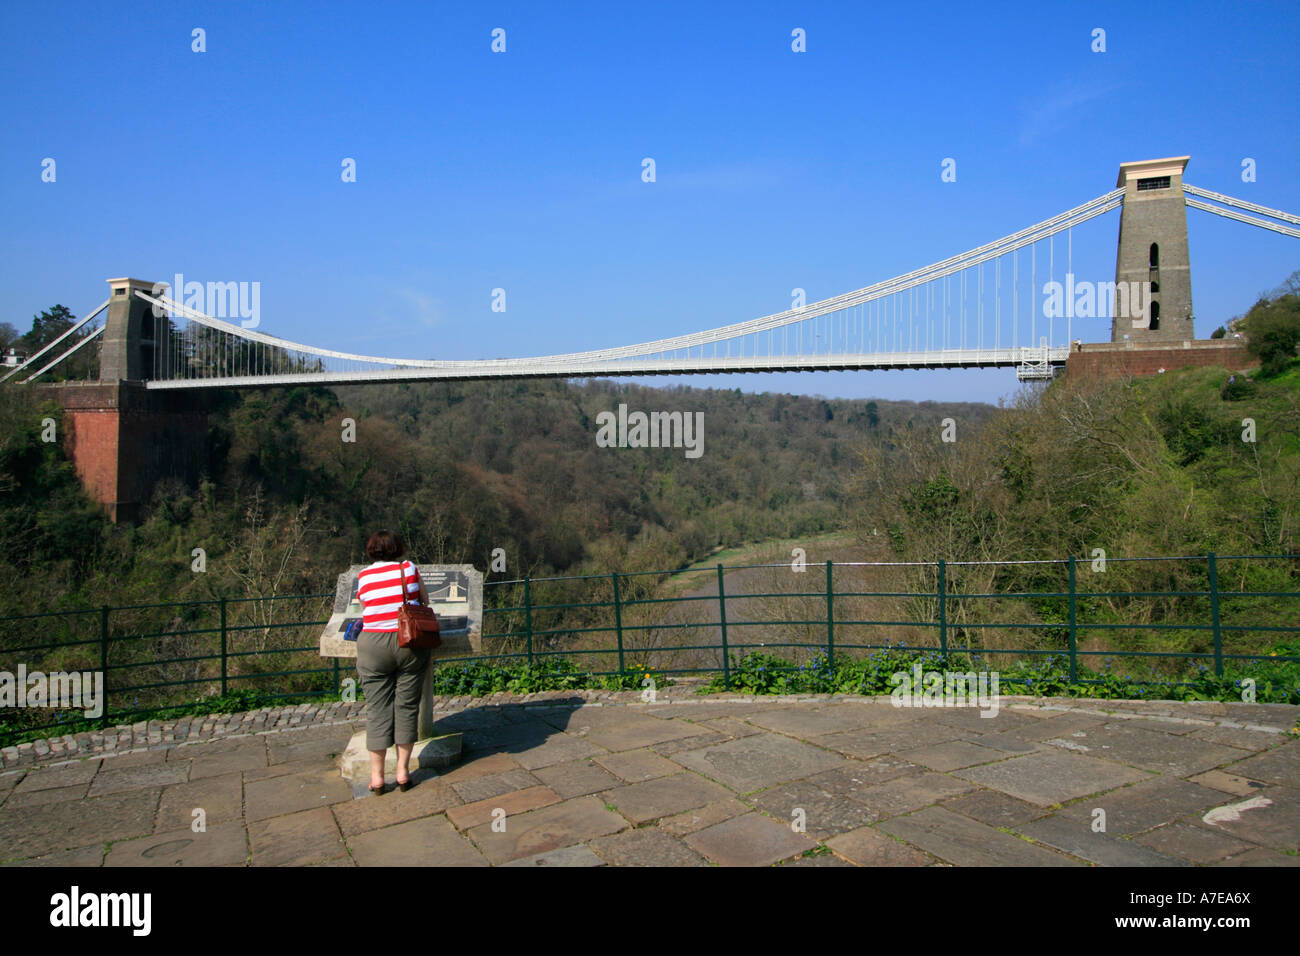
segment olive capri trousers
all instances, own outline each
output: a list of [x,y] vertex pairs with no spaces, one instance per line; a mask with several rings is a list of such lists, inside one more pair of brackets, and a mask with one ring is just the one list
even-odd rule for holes
[[357,667],[365,697],[367,719],[366,746],[369,751],[386,750],[394,744],[409,745],[416,741],[420,697],[424,674],[430,659],[430,650],[398,647],[397,632],[364,631],[357,638]]

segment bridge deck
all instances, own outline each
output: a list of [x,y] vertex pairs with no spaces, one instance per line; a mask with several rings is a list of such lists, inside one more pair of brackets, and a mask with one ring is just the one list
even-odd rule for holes
[[147,381],[149,389],[222,388],[255,387],[292,384],[346,384],[382,381],[397,382],[424,380],[486,380],[506,378],[569,378],[740,373],[949,368],[1018,368],[1028,365],[1043,367],[1064,364],[1069,354],[1069,347],[1039,348],[973,349],[861,354],[792,356],[706,357],[698,359],[646,359],[528,365],[514,359],[458,363],[438,368],[416,367],[380,368],[366,371],[314,372]]

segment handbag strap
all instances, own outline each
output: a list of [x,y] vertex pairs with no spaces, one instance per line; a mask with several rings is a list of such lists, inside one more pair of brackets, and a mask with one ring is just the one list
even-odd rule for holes
[[[404,571],[404,560],[399,560],[399,574],[401,577],[401,603],[404,607],[409,601],[409,596],[405,586]],[[421,606],[425,606],[422,596],[417,593],[417,603]]]

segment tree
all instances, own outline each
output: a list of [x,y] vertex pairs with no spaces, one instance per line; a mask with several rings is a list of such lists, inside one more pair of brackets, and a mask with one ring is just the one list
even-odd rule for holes
[[1247,313],[1244,322],[1250,352],[1260,358],[1262,371],[1267,375],[1280,373],[1295,358],[1297,346],[1300,342],[1300,294],[1286,293],[1269,300],[1261,300]]
[[[34,355],[76,325],[77,317],[63,305],[58,304],[34,317],[31,330],[15,341],[14,346],[26,351],[29,355]],[[50,381],[91,378],[97,375],[98,362],[97,345],[80,348],[76,354],[44,375],[43,380]],[[44,365],[69,349],[90,334],[89,329],[82,329],[44,357],[40,364]]]
[[34,317],[31,330],[22,337],[22,345],[31,353],[35,353],[56,339],[74,325],[77,317],[66,307],[57,303],[53,308],[46,310]]

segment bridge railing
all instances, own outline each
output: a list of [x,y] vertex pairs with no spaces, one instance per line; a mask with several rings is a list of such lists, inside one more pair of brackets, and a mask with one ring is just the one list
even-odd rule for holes
[[[440,658],[438,663],[536,664],[555,658],[569,659],[594,676],[653,674],[718,674],[729,687],[736,659],[751,651],[784,654],[790,670],[819,657],[829,664],[893,649],[963,656],[991,670],[1032,660],[1064,661],[1071,682],[1102,682],[1113,673],[1138,686],[1187,687],[1200,675],[1231,676],[1254,662],[1282,665],[1300,662],[1300,558],[1291,555],[1200,556],[983,562],[827,562],[820,564],[717,565],[676,570],[489,581],[485,585],[482,653],[474,657]],[[352,668],[318,656],[318,637],[329,616],[330,593],[86,608],[0,617],[0,741],[39,730],[86,726],[85,711],[5,696],[2,682],[8,677],[11,694],[25,691],[23,679],[52,672],[102,674],[104,726],[243,691],[257,692],[260,700],[336,696]],[[1031,677],[1002,677],[1010,692],[1033,690]],[[1162,581],[1195,585],[1158,587]]]

